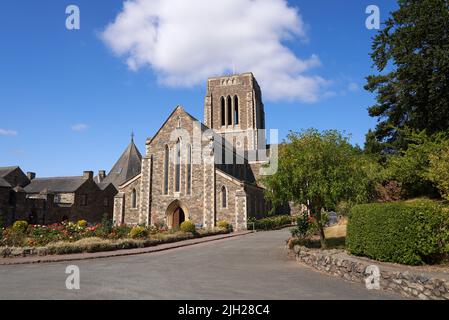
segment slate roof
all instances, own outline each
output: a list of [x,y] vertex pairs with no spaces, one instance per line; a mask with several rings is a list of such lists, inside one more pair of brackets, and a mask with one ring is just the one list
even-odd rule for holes
[[11,186],[7,181],[0,177],[0,187],[8,187],[10,188]]
[[97,186],[103,191],[112,183],[99,182],[96,182]]
[[41,178],[37,178],[32,180],[30,184],[23,189],[28,193],[39,193],[44,191],[47,192],[65,192],[69,193],[74,192],[84,183],[87,182],[85,178],[81,176],[76,176],[72,177],[63,177]]
[[0,177],[4,177],[13,171],[19,168],[18,166],[11,166],[9,167],[0,167]]
[[111,183],[117,188],[124,183],[128,181],[136,176],[141,173],[141,166],[142,156],[134,143],[132,138],[130,143],[119,159],[105,178],[100,184],[107,184]]

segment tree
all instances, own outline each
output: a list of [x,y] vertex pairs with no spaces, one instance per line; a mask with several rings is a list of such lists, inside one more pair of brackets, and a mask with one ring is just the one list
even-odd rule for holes
[[429,155],[429,168],[426,176],[438,189],[441,195],[444,199],[449,200],[449,142],[447,139],[443,146],[437,151]]
[[264,182],[267,187],[266,197],[272,201],[275,206],[284,204],[290,201],[300,205],[306,205],[317,222],[320,235],[321,247],[326,247],[325,237],[321,217],[322,209],[335,209],[336,205],[343,200],[359,203],[365,201],[370,198],[370,191],[372,187],[372,180],[370,176],[376,172],[377,163],[368,159],[359,149],[355,148],[348,142],[348,138],[336,131],[325,131],[321,133],[314,129],[310,129],[299,133],[290,132],[286,140],[279,149],[278,170],[274,175],[266,177]]
[[440,133],[429,136],[426,131],[416,132],[407,132],[403,131],[403,136],[408,145],[407,149],[388,159],[386,170],[388,178],[399,182],[408,197],[427,196],[434,197],[439,195],[435,185],[429,178],[430,156],[439,153],[446,138],[445,133]]
[[385,23],[385,28],[374,37],[371,56],[379,74],[368,76],[365,89],[377,94],[377,103],[369,108],[370,116],[379,118],[379,122],[376,128],[375,136],[378,141],[384,143],[392,143],[396,150],[406,148],[406,141],[402,140],[400,129],[407,127],[420,131],[425,130],[430,134],[449,129],[449,0],[399,0],[399,9],[391,14]]

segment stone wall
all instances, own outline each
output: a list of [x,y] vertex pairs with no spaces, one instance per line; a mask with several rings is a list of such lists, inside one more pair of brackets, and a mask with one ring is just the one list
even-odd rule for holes
[[293,251],[296,257],[296,260],[312,267],[320,271],[345,279],[345,280],[365,284],[367,279],[371,274],[367,268],[372,265],[376,265],[380,271],[380,276],[379,280],[380,289],[397,293],[407,297],[425,300],[433,299],[440,300],[449,300],[449,282],[445,279],[440,279],[427,275],[422,272],[415,272],[404,269],[400,269],[390,270],[374,261],[370,262],[347,255],[343,250],[324,250],[310,249],[296,245]]
[[7,187],[0,187],[0,219],[2,224],[5,225],[9,225],[11,222],[11,215],[10,200],[10,196],[11,188]]
[[[34,224],[49,224],[58,223],[66,219],[72,221],[85,220],[91,223],[99,223],[105,215],[112,219],[113,207],[114,204],[113,199],[117,191],[113,185],[108,186],[105,190],[101,190],[92,179],[88,179],[76,192],[69,193],[51,194],[53,193],[28,194],[23,191],[19,191],[15,192],[15,202],[11,209],[11,223],[18,220],[24,220]],[[87,195],[87,204],[83,204],[83,198]],[[55,203],[55,196],[58,198]],[[105,203],[105,198],[109,199]]]
[[[205,195],[204,190],[214,190],[214,183],[213,179],[205,181],[204,177],[205,173],[203,164],[193,161],[191,179],[191,190],[189,194],[187,184],[187,147],[190,143],[194,158],[196,153],[201,161],[202,157],[202,150],[207,146],[208,142],[193,143],[194,128],[195,120],[180,107],[178,107],[169,118],[153,139],[147,144],[147,153],[146,158],[153,158],[152,171],[152,176],[146,176],[142,183],[149,184],[148,179],[152,180],[151,189],[151,194],[149,194],[149,188],[146,188],[146,194],[142,196],[149,198],[151,204],[149,210],[152,223],[163,221],[167,222],[167,208],[176,201],[180,203],[186,216],[196,224],[204,225],[204,199]],[[175,154],[175,145],[178,137],[181,137],[181,178],[180,191],[176,193],[175,186],[175,166],[173,161]],[[168,194],[164,192],[165,146],[168,146],[170,158],[169,165]],[[198,127],[199,132],[194,134],[202,133]],[[179,126],[179,130],[174,130]],[[208,199],[210,202],[214,199]]]
[[[244,148],[254,150],[259,148],[258,143],[263,145],[265,140],[263,136],[258,142],[258,133],[256,129],[265,129],[265,117],[260,88],[254,76],[250,73],[244,74],[213,78],[208,79],[205,103],[204,119],[206,126],[215,130],[216,132],[223,133],[232,142],[232,137],[236,134],[241,134],[245,135]],[[232,97],[232,124],[228,125],[228,107],[225,108],[225,126],[222,125],[222,118],[221,101],[222,97],[226,100],[225,105],[227,105],[227,97]],[[235,123],[234,115],[235,97],[238,97],[238,124]]]
[[[243,191],[243,183],[241,183],[231,176],[217,170],[216,177],[216,222],[221,221],[227,221],[233,225],[234,231],[243,226],[241,225],[237,225],[237,221],[236,217],[239,210],[243,213],[243,208],[237,208],[238,203],[237,202],[238,200],[237,195],[239,191]],[[227,201],[226,202],[226,207],[223,207],[223,193],[222,191],[223,187],[225,188]]]
[[[122,188],[120,190],[123,194],[123,201],[122,205],[124,209],[124,223],[132,225],[136,225],[140,223],[139,219],[140,213],[141,199],[141,195],[140,190],[141,180],[140,176],[133,179]],[[136,192],[136,207],[133,207],[132,202],[132,193],[134,189]]]

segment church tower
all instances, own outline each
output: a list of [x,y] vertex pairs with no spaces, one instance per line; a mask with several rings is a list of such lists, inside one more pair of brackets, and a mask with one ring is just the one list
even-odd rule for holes
[[205,100],[204,121],[206,126],[223,135],[223,137],[237,149],[242,149],[249,152],[259,150],[265,150],[266,146],[265,135],[265,116],[261,90],[252,72],[243,74],[209,78],[207,82],[207,91]]

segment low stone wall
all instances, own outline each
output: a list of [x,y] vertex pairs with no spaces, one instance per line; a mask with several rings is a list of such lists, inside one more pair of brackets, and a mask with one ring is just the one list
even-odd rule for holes
[[324,250],[310,249],[296,245],[293,250],[296,260],[312,267],[318,270],[332,275],[337,276],[349,281],[366,284],[366,279],[370,277],[373,278],[372,269],[370,266],[377,266],[380,273],[379,278],[379,289],[397,293],[403,296],[425,300],[449,300],[449,283],[447,280],[439,279],[418,272],[402,271],[392,271],[374,262],[370,263],[348,255],[342,250]]

